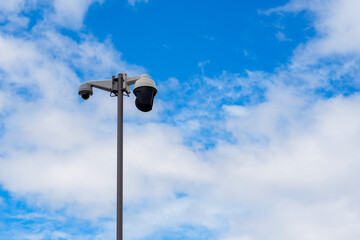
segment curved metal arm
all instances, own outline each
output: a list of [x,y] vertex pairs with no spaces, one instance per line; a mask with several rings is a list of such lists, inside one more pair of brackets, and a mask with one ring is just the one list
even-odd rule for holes
[[97,80],[95,81],[88,81],[80,85],[79,90],[88,88],[89,84],[92,87],[98,88],[107,91],[112,92],[113,90],[113,81],[111,80]]

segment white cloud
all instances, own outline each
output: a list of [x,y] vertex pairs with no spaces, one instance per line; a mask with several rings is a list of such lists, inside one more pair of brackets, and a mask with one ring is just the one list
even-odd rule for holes
[[[122,70],[133,76],[145,72],[144,68],[129,64],[121,59],[121,54],[112,47],[111,40],[99,42],[91,36],[84,35],[80,36],[81,40],[77,42],[55,31],[51,24],[55,21],[62,22],[55,19],[46,19],[26,34],[13,36],[5,31],[0,34],[0,82],[0,110],[2,134],[0,139],[1,165],[0,181],[2,186],[17,198],[24,199],[31,205],[60,209],[65,208],[69,215],[84,218],[95,219],[100,216],[113,217],[114,208],[115,160],[115,143],[114,132],[116,112],[116,100],[108,98],[108,94],[95,92],[97,96],[97,101],[91,100],[85,104],[79,105],[77,91],[80,81],[95,79],[111,78],[111,74]],[[89,0],[85,5],[79,5],[75,14],[80,14],[90,2]],[[80,79],[75,70],[82,75],[86,79]],[[83,21],[81,16],[74,23]],[[14,9],[14,15],[22,11]],[[97,143],[96,139],[103,139],[102,143]],[[44,14],[51,14],[47,9]],[[13,25],[14,29],[22,26]],[[9,7],[3,11],[10,12]],[[62,8],[59,4],[55,8]],[[60,11],[56,14],[63,15]]]
[[68,27],[68,28],[77,29],[81,27],[83,23],[83,20],[89,6],[96,2],[101,4],[104,0],[79,0],[75,1],[69,0],[54,0],[53,5],[54,12],[49,15],[50,19],[61,26]]
[[83,20],[88,9],[91,4],[97,3],[101,4],[104,0],[79,0],[75,1],[65,0],[52,0],[48,1],[28,0],[3,0],[0,4],[0,14],[1,12],[0,21],[5,23],[3,30],[8,30],[12,31],[17,29],[20,27],[25,28],[29,23],[29,19],[23,15],[24,12],[28,13],[35,10],[42,11],[43,17],[43,21],[38,21],[48,26],[58,26],[76,30],[83,26]]
[[358,13],[360,6],[360,2],[355,0],[333,0],[329,1],[325,0],[318,0],[314,1],[306,0],[293,0],[284,6],[265,11],[268,13],[279,12],[289,12],[310,11],[314,16],[314,20],[313,24],[317,32],[317,38],[307,44],[308,46],[307,51],[310,51],[314,54],[322,56],[332,54],[360,54],[360,48],[357,43],[360,39],[360,25],[359,27],[360,17]]
[[128,2],[131,6],[135,6],[135,4],[140,3],[142,2],[147,3],[150,1],[148,0],[128,0]]
[[198,66],[203,74],[204,74],[204,69],[205,65],[209,64],[210,62],[210,60],[205,60],[207,61],[202,61],[198,63]]
[[3,0],[5,1],[1,1],[0,6],[1,11],[8,12],[16,12],[20,10],[24,4],[25,1],[23,0],[7,0],[9,1]]
[[207,161],[213,163],[210,168],[217,173],[207,186],[206,193],[199,197],[207,197],[202,202],[218,209],[218,218],[222,219],[229,230],[224,236],[236,236],[241,239],[247,235],[250,239],[277,239],[281,238],[302,239],[338,239],[345,235],[350,239],[358,239],[360,232],[357,227],[360,220],[359,204],[360,193],[355,184],[360,180],[357,173],[360,167],[358,163],[360,136],[360,113],[358,109],[360,98],[358,93],[351,97],[338,97],[313,104],[308,106],[294,97],[291,90],[281,89],[264,103],[251,107],[228,106],[231,114],[226,122],[227,130],[232,132],[238,141],[236,144],[223,143],[206,154]]
[[277,32],[275,36],[276,36],[276,38],[280,41],[291,41],[291,39],[286,37],[286,35],[282,32]]

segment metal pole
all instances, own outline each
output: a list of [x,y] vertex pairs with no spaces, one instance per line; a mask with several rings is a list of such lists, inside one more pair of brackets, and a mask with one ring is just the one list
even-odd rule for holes
[[123,83],[124,79],[122,74],[119,74],[118,77],[118,107],[117,140],[117,236],[116,240],[123,240]]

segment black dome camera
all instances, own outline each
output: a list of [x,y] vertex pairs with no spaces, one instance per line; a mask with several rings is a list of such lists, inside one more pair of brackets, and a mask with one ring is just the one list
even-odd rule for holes
[[143,74],[140,79],[135,82],[135,84],[133,92],[136,97],[135,104],[136,106],[140,111],[147,112],[151,111],[152,109],[154,98],[157,92],[156,86],[154,81],[150,79],[148,75],[147,74]]

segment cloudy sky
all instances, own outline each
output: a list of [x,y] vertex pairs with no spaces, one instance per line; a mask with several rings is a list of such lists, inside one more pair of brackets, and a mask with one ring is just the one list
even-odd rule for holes
[[212,0],[206,1],[124,0],[0,0],[0,239],[38,240],[43,239],[97,240],[115,239],[116,175],[116,99],[99,90],[86,102],[77,95],[78,86],[87,80],[108,79],[122,71],[132,76],[147,73],[157,82],[158,90],[153,111],[149,113],[138,112],[134,104],[134,95],[124,100],[124,235],[126,240],[206,240],[210,239],[223,240],[360,240],[360,234],[360,65],[360,0]]

